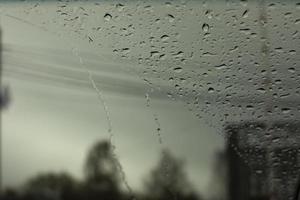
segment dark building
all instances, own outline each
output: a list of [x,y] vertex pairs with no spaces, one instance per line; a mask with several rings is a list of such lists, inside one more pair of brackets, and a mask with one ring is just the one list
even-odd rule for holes
[[298,177],[300,164],[300,122],[294,122],[274,121],[276,122],[255,122],[233,123],[227,125],[225,129],[227,142],[228,170],[228,200],[240,200],[267,199],[286,200],[291,198],[294,194]]

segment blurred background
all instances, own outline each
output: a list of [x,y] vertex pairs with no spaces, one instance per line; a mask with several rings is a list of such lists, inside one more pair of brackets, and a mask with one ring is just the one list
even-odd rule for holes
[[211,1],[179,0],[149,1],[43,0],[0,1],[1,53],[1,123],[0,190],[2,199],[78,199],[82,200],[105,199],[148,199],[152,200],[173,199],[226,200],[293,199],[296,194],[299,175],[300,157],[299,119],[300,105],[299,97],[300,75],[298,67],[300,39],[300,2],[295,1],[243,0],[215,0]]

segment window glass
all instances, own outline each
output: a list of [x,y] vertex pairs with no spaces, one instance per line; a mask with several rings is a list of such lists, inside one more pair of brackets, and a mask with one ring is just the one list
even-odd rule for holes
[[63,0],[15,0],[0,2],[1,54],[1,121],[0,192],[3,199],[145,199],[154,200],[171,199],[216,200],[291,199],[296,198],[300,182],[299,164],[300,128],[299,115],[300,107],[299,96],[300,74],[298,69],[300,40],[300,3],[296,1],[260,0],[254,1],[240,0],[214,1],[178,0],[150,1],[133,0],[129,1]]

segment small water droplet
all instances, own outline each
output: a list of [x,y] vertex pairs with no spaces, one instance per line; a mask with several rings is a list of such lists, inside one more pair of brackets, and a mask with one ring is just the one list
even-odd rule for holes
[[182,72],[183,69],[180,67],[176,67],[172,69],[174,70],[174,72],[178,73]]
[[289,69],[288,67],[288,71],[291,73],[295,73],[295,68],[294,67],[290,67]]
[[89,36],[88,35],[89,42],[92,43],[93,41],[93,39]]
[[242,15],[243,18],[247,18],[248,16],[248,12],[250,11],[246,10],[245,10]]
[[261,93],[265,93],[267,91],[263,88],[258,88],[257,91]]
[[210,32],[209,31],[209,27],[210,28],[208,24],[206,23],[205,22],[202,26],[202,30],[206,33]]
[[289,108],[282,108],[281,110],[283,114],[287,114],[292,110]]
[[226,64],[223,64],[215,66],[216,69],[223,69],[227,68],[227,65]]
[[213,93],[214,92],[214,88],[210,87],[209,86],[208,91],[209,93]]
[[104,20],[106,21],[110,21],[112,19],[112,15],[108,13],[107,12],[104,16]]
[[121,12],[124,8],[124,5],[120,3],[118,3],[117,5],[116,3],[116,8],[119,9],[117,10]]
[[212,17],[212,10],[206,10],[205,15],[207,18],[211,19]]
[[169,14],[168,13],[167,17],[169,21],[170,22],[174,22],[175,18],[173,15]]
[[150,57],[154,57],[159,56],[159,52],[157,51],[151,51],[150,53]]
[[161,36],[161,38],[162,41],[166,41],[170,38],[169,37],[168,35],[165,35]]

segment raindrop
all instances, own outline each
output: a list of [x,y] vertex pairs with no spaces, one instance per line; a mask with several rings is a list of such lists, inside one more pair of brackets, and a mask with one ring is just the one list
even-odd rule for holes
[[128,54],[130,51],[130,49],[128,48],[122,48],[121,51],[123,54]]
[[223,69],[227,68],[227,65],[226,64],[223,64],[215,66],[216,69]]
[[209,28],[210,28],[208,24],[206,23],[205,22],[202,26],[202,30],[206,33],[209,32]]
[[167,95],[167,97],[172,99],[173,97],[173,95],[172,94],[168,92]]
[[175,18],[173,15],[169,14],[168,13],[167,17],[169,21],[170,22],[174,22]]
[[248,12],[250,11],[246,10],[245,10],[242,15],[243,18],[247,18],[248,16]]
[[117,11],[122,11],[124,9],[124,5],[120,3],[119,3],[115,5],[117,6],[115,7],[119,10]]
[[151,51],[150,53],[150,57],[154,57],[159,56],[159,52],[157,51]]
[[296,51],[294,50],[290,50],[289,53],[291,55],[295,55],[296,53]]
[[182,68],[180,67],[176,67],[172,69],[174,70],[174,72],[178,73],[182,72]]
[[263,88],[258,88],[257,91],[261,93],[265,93],[267,91]]
[[89,42],[92,43],[93,41],[93,39],[89,36],[88,35]]
[[169,79],[170,82],[173,82],[174,80],[173,76],[172,78],[171,76]]
[[175,54],[173,55],[176,57],[183,57],[184,53],[181,51],[180,51]]
[[291,17],[292,13],[290,12],[288,12],[283,15],[288,18],[289,17]]
[[110,21],[112,19],[112,15],[108,13],[107,12],[104,16],[104,20],[106,21]]
[[209,86],[208,91],[209,93],[213,93],[214,92],[214,88],[210,87]]
[[246,109],[251,110],[252,110],[254,109],[253,105],[248,105],[247,104]]
[[212,18],[212,10],[208,10],[205,12],[205,16],[210,19]]
[[165,60],[166,58],[166,54],[161,54],[159,57],[160,60]]
[[150,98],[148,93],[146,93],[145,96],[147,104],[147,107],[150,107]]
[[161,36],[161,38],[162,41],[166,41],[170,38],[169,37],[168,35],[165,35]]
[[209,52],[205,52],[201,55],[206,56],[216,56],[216,54]]
[[283,82],[279,79],[277,79],[273,82],[275,82],[275,84],[281,84]]
[[292,110],[289,108],[282,108],[281,110],[283,114],[287,114]]
[[288,71],[291,73],[295,73],[295,68],[294,67],[290,67],[289,69],[288,67]]

